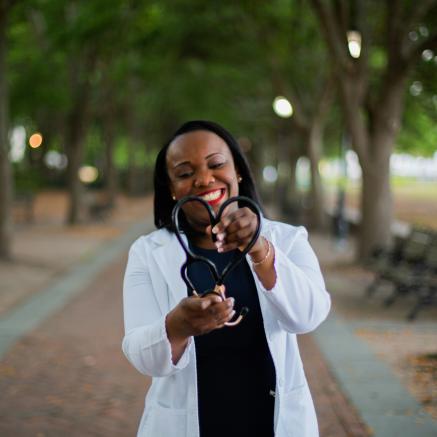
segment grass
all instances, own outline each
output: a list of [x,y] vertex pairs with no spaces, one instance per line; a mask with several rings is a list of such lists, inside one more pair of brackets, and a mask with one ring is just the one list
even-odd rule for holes
[[[393,177],[391,181],[395,208],[395,216],[397,220],[408,222],[414,225],[437,229],[437,181],[420,180],[412,178]],[[328,202],[335,201],[339,184],[343,184],[346,190],[346,203],[348,207],[359,208],[361,183],[351,181],[330,179],[332,180],[324,180]]]

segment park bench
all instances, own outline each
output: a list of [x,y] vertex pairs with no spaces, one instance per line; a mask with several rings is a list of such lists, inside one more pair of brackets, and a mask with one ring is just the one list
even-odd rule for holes
[[366,293],[369,297],[374,294],[382,283],[387,282],[391,283],[393,288],[392,294],[384,300],[384,305],[388,307],[394,303],[399,296],[414,293],[417,299],[416,305],[408,315],[409,320],[414,319],[421,308],[434,300],[434,282],[437,260],[437,237],[430,231],[413,228],[408,236],[404,239],[396,237],[393,246],[390,250],[379,250],[374,253],[368,265],[375,273],[374,281],[367,288]]
[[427,252],[423,265],[422,271],[417,272],[415,280],[417,284],[415,293],[416,299],[416,304],[408,314],[407,319],[411,320],[415,319],[418,313],[423,307],[437,303],[437,236],[435,236]]

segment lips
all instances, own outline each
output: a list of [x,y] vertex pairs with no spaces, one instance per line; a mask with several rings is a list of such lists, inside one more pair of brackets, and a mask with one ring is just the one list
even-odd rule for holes
[[200,197],[208,203],[208,204],[212,206],[216,205],[221,202],[225,195],[226,190],[224,189],[214,189],[216,190],[211,190],[197,194]]

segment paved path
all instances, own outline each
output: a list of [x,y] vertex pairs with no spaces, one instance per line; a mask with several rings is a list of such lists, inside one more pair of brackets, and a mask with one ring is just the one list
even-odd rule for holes
[[0,366],[0,433],[1,437],[54,436],[82,437],[93,436],[134,436],[142,409],[145,390],[149,381],[133,369],[123,356],[120,347],[122,336],[121,289],[125,255],[104,270],[67,305],[60,311],[46,319],[43,323],[20,340],[6,355]]
[[[123,333],[121,307],[122,303],[121,286],[126,257],[122,257],[108,266],[77,296],[59,312],[50,316],[38,327],[30,332],[9,350],[0,365],[0,435],[9,437],[40,436],[134,436],[143,406],[143,401],[149,379],[140,375],[128,364],[121,351],[120,344]],[[326,437],[367,436],[357,416],[340,391],[310,336],[301,337],[301,346],[320,419],[321,435]]]

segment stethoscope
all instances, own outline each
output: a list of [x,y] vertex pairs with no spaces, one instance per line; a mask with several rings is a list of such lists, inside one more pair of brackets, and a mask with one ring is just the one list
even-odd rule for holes
[[[222,286],[227,275],[242,261],[258,239],[261,228],[261,212],[259,206],[250,198],[243,196],[238,196],[230,198],[223,203],[216,215],[208,202],[197,196],[192,195],[181,198],[175,205],[172,212],[172,218],[173,226],[176,236],[186,255],[186,260],[182,265],[180,271],[181,276],[188,288],[194,296],[200,297],[204,297],[210,294],[218,295],[224,301],[226,297]],[[242,251],[228,263],[220,274],[216,266],[212,261],[205,257],[200,255],[196,255],[186,244],[181,235],[181,230],[179,226],[179,212],[182,206],[187,203],[193,201],[201,203],[207,209],[211,224],[211,228],[215,226],[221,219],[222,213],[229,204],[236,202],[240,205],[247,206],[257,215],[257,227],[249,243],[243,251]],[[206,264],[214,280],[215,284],[214,288],[200,293],[196,290],[194,285],[188,275],[188,269],[190,265],[198,262]],[[248,307],[243,307],[236,319],[225,323],[226,326],[235,326],[240,323],[243,318],[249,311]],[[212,233],[212,241],[216,241],[216,235]]]

